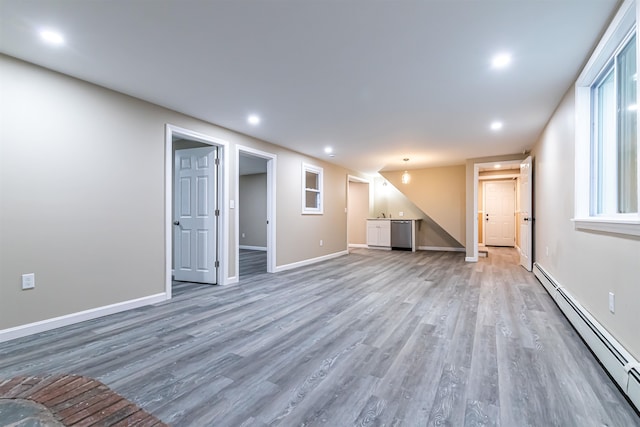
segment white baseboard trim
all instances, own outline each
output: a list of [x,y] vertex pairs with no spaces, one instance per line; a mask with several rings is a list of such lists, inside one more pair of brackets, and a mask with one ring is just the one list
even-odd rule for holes
[[275,272],[280,272],[305,266],[335,258],[345,255],[348,255],[348,250],[342,251],[326,255],[297,262],[289,264],[282,265],[275,268]]
[[554,300],[565,316],[581,336],[588,346],[621,389],[625,393],[636,408],[640,410],[640,362],[630,355],[626,350],[587,310],[538,263],[533,264],[533,273]]
[[477,256],[473,257],[467,257],[469,256],[465,257],[465,261],[468,262],[478,262],[478,258]]
[[447,247],[424,246],[419,246],[418,245],[417,250],[432,251],[444,251],[461,252],[465,252],[466,250],[465,248]]
[[225,279],[221,284],[221,286],[226,286],[236,284],[239,282],[239,279],[237,275],[236,276],[232,276]]
[[0,342],[3,342],[42,332],[101,317],[161,302],[167,300],[167,293],[161,293],[136,299],[113,304],[86,310],[19,326],[2,330],[0,330]]
[[366,244],[359,244],[351,243],[347,246],[351,248],[368,248],[368,245]]
[[267,251],[267,247],[256,246],[244,245],[239,245],[239,249],[251,250],[260,251]]

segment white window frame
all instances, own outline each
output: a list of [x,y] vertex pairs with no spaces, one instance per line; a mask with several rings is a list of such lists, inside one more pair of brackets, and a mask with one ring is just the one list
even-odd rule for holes
[[[323,187],[323,168],[311,164],[303,163],[302,166],[302,214],[321,215],[323,214],[323,207],[324,205],[323,200],[324,196]],[[314,192],[318,193],[318,207],[308,207],[306,204],[306,197],[308,192]],[[318,183],[318,188],[307,188],[306,175],[308,171],[317,175]]]
[[[591,180],[591,167],[592,163],[591,144],[592,132],[591,128],[592,106],[592,88],[611,59],[631,32],[636,31],[636,23],[638,19],[638,12],[635,0],[626,0],[622,5],[577,80],[575,90],[575,209],[573,221],[576,229],[589,230],[627,235],[640,236],[640,213],[605,215],[592,215],[591,210],[592,197]],[[640,40],[637,35],[636,49],[639,50]],[[638,161],[640,165],[640,150],[638,150]],[[640,193],[640,174],[638,174],[639,188]]]

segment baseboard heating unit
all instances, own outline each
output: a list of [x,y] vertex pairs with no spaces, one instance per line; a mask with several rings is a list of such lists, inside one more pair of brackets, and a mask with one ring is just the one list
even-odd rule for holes
[[637,409],[640,410],[640,363],[624,349],[620,343],[604,329],[602,325],[595,319],[547,272],[538,263],[534,263],[533,272],[544,287],[573,326],[578,332],[607,371]]

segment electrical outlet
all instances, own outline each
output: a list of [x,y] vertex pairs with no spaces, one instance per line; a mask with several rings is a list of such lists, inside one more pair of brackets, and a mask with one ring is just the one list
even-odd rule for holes
[[243,238],[245,238],[245,233],[242,233],[241,236]]
[[23,274],[22,277],[22,289],[24,290],[31,289],[35,288],[35,275],[34,273],[30,273],[28,274]]
[[399,216],[402,217],[404,216],[404,212],[400,211],[402,212],[399,212]]
[[615,296],[613,292],[609,292],[609,310],[611,313],[615,313]]
[[323,240],[320,240],[319,245],[322,246],[323,246]]

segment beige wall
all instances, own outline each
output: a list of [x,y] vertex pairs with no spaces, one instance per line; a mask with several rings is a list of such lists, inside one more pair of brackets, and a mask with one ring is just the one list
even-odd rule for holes
[[240,234],[239,239],[240,245],[266,248],[267,244],[267,173],[244,175],[239,177],[239,199],[237,205],[239,217],[239,230]]
[[348,244],[362,245],[366,244],[366,220],[369,216],[369,199],[370,185],[367,183],[349,181],[348,186]]
[[[576,230],[571,220],[574,214],[574,115],[575,115],[573,87],[565,96],[533,150],[534,162],[534,214],[535,218],[534,239],[534,260],[546,270],[565,288],[636,358],[640,358],[640,334],[637,329],[640,323],[640,241],[638,237],[627,237],[614,234]],[[615,292],[616,310],[614,315],[608,311],[608,292]]]
[[[383,211],[388,218],[390,214],[392,218],[405,218],[422,219],[418,224],[416,239],[416,243],[418,247],[440,248],[460,248],[461,244],[437,223],[417,206],[404,194],[392,184],[389,181],[386,186],[382,184],[387,180],[377,177],[374,181],[374,199],[373,210],[370,216],[375,217],[379,217]],[[462,211],[457,212],[452,209],[452,215],[462,215]],[[400,217],[400,212],[403,212],[404,216]]]
[[[422,212],[430,218],[456,241],[455,246],[459,248],[465,241],[466,232],[465,225],[465,165],[431,168],[410,171],[411,179],[409,184],[401,184],[402,171],[386,172],[380,174],[385,178]],[[395,218],[398,212],[392,212]]]
[[[0,330],[164,292],[165,252],[165,127],[167,123],[228,141],[223,167],[228,175],[229,194],[236,194],[235,148],[237,144],[276,154],[278,158],[276,177],[277,186],[276,263],[281,266],[346,250],[346,175],[353,172],[137,99],[4,56],[0,55],[0,118],[0,197]],[[301,165],[303,161],[324,167],[325,193],[325,215],[301,215]],[[228,216],[229,243],[227,258],[228,277],[235,278],[235,249],[238,242],[235,232],[235,213],[231,209]],[[21,273],[36,273],[36,289],[27,291],[20,290]]]

